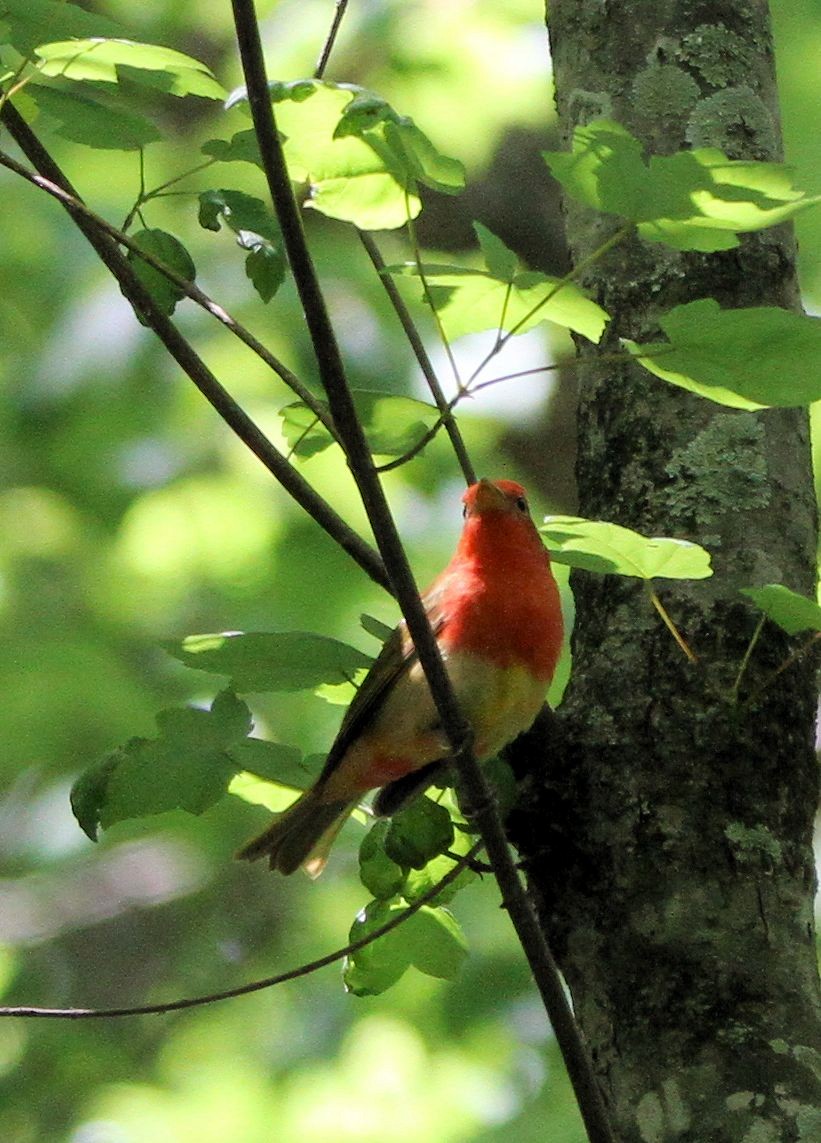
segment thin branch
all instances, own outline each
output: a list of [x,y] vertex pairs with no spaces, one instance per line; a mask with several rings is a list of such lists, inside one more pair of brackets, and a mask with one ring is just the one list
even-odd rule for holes
[[191,281],[185,278],[149,251],[143,250],[131,236],[111,224],[91,210],[82,200],[66,191],[54,182],[28,169],[0,149],[0,165],[10,170],[59,201],[75,216],[81,215],[96,227],[158,271],[194,302],[215,318],[259,357],[311,410],[334,437],[335,431],[332,420],[325,407],[294,373],[277,358],[242,325]]
[[335,338],[302,227],[284,159],[270,96],[253,0],[231,0],[246,86],[264,167],[312,339],[322,379],[335,422],[388,573],[453,752],[453,759],[500,887],[503,901],[517,932],[560,1045],[591,1143],[614,1143],[614,1138],[590,1059],[566,997],[558,969],[512,857],[491,790],[472,753],[472,731],[460,709],[434,637],[376,471],[361,424],[358,420]]
[[[392,277],[387,271],[386,265],[371,234],[359,230],[359,237],[376,271],[399,320],[436,404],[442,414],[435,431],[444,424],[459,464],[468,485],[475,483],[477,477],[452,409],[441,387],[430,359],[408,309]],[[387,471],[386,465],[380,471]],[[422,445],[412,455],[421,450]],[[425,444],[429,439],[426,433]]]
[[[377,554],[331,507],[285,459],[226,391],[170,320],[158,309],[129,264],[110,237],[102,232],[81,213],[64,203],[65,208],[116,280],[129,302],[142,315],[173,357],[225,422],[274,476],[288,493],[363,569],[375,582],[390,590],[385,568]],[[0,113],[0,118],[33,166],[45,178],[74,198],[80,197],[11,103],[7,103]]]
[[483,845],[478,842],[464,855],[447,854],[457,863],[438,882],[379,928],[341,948],[291,970],[229,989],[195,997],[148,1005],[100,1009],[78,1008],[59,1008],[28,1006],[0,1006],[0,1018],[11,1017],[64,1019],[95,1019],[160,1014],[203,1006],[270,988],[286,982],[306,976],[357,952],[398,927],[435,898],[467,868],[472,868],[473,860]]
[[333,20],[315,68],[314,77],[318,79],[322,78],[339,32],[341,24],[347,10],[348,0],[336,0],[336,7]]

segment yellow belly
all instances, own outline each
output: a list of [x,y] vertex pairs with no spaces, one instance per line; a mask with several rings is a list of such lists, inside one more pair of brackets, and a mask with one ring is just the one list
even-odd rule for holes
[[[448,744],[421,667],[416,663],[399,678],[366,731],[352,744],[324,786],[323,800],[352,796],[383,785],[449,754]],[[452,653],[445,663],[463,712],[473,726],[475,755],[480,761],[493,756],[532,724],[544,700],[545,685],[521,667],[496,667],[482,658],[465,652]]]

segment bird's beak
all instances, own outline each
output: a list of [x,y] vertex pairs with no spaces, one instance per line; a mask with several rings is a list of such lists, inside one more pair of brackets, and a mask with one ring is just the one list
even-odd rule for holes
[[482,478],[477,485],[473,507],[476,512],[481,513],[500,509],[506,507],[506,499],[504,493],[486,478]]

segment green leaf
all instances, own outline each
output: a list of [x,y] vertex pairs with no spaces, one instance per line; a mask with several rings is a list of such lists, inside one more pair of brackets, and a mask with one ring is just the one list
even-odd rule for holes
[[795,592],[783,585],[777,584],[770,584],[760,588],[748,588],[740,589],[742,594],[747,596],[772,620],[791,636],[806,630],[821,631],[821,608],[816,601]]
[[118,83],[118,66],[125,65],[135,73],[131,78],[139,78],[139,72],[145,70],[165,73],[170,79],[164,90],[178,96],[192,94],[222,100],[226,93],[206,65],[180,52],[160,46],[140,43],[128,40],[93,37],[41,44],[35,48],[35,53],[43,62],[38,69],[45,75],[62,77],[68,79],[112,83]]
[[[439,419],[439,410],[434,406],[416,399],[364,390],[355,390],[352,394],[359,417],[373,453],[388,456],[400,456],[412,450]],[[333,443],[332,437],[310,409],[301,402],[294,402],[278,411],[283,421],[283,433],[290,449],[298,456],[307,458],[322,451]]]
[[425,905],[402,927],[404,939],[404,951],[418,971],[437,978],[453,979],[459,972],[468,954],[468,947],[460,926],[452,914],[445,907]]
[[722,404],[747,410],[769,406],[792,407],[803,406],[821,398],[821,371],[810,364],[821,360],[821,319],[773,307],[722,310],[714,299],[706,298],[676,307],[663,316],[660,325],[670,341],[643,345],[625,342],[631,352],[639,356],[642,365],[656,376]]
[[512,282],[516,274],[519,262],[518,257],[500,239],[481,223],[474,222],[473,227],[478,239],[487,270],[491,276],[504,282]]
[[[397,228],[419,213],[418,183],[426,184],[446,193],[457,193],[464,186],[464,173],[460,163],[441,155],[411,119],[399,117],[383,100],[359,87],[302,79],[293,83],[271,85],[272,97],[277,104],[276,115],[291,179],[308,187],[307,205],[329,216],[372,230]],[[205,144],[206,153],[223,159],[249,158],[249,141],[235,137],[228,145]]]
[[263,201],[244,192],[222,188],[205,191],[199,195],[199,222],[206,230],[219,231],[222,220],[236,234],[238,245],[249,252],[245,261],[246,273],[263,301],[268,303],[285,279],[286,262],[281,232],[278,223]]
[[0,0],[0,20],[7,22],[6,41],[16,48],[23,56],[31,56],[46,34],[64,39],[98,36],[120,36],[123,31],[122,27],[107,17],[86,10],[64,0]]
[[360,880],[367,890],[378,900],[388,900],[401,891],[407,876],[407,870],[393,861],[386,853],[384,843],[389,827],[389,821],[382,819],[376,822],[361,841],[359,852]]
[[360,614],[360,624],[365,631],[384,644],[392,634],[394,629],[376,618],[366,613]]
[[[346,957],[343,967],[343,980],[346,990],[358,996],[379,995],[398,981],[410,965],[410,959],[404,948],[404,930],[407,922]],[[406,907],[401,901],[386,902],[373,900],[356,918],[349,933],[350,943],[363,939],[404,911]]]
[[618,123],[600,119],[575,129],[571,152],[545,152],[543,157],[567,194],[595,209],[615,214],[637,224],[639,234],[647,240],[663,242],[682,250],[716,251],[739,245],[734,233],[756,230],[779,223],[820,198],[793,189],[788,169],[779,164],[730,160],[717,149],[700,149],[644,159],[640,142]]
[[301,751],[295,747],[251,737],[247,737],[228,749],[229,756],[236,764],[238,771],[246,771],[271,782],[301,790],[305,789],[318,774],[317,762],[321,763],[321,756],[314,756],[314,765],[310,764],[308,759],[303,758]]
[[234,134],[230,140],[215,139],[206,141],[201,148],[202,153],[221,162],[246,162],[261,166],[261,157],[254,129],[245,129]]
[[[138,231],[132,238],[140,249],[150,254],[186,280],[193,281],[196,273],[194,264],[187,250],[177,238],[167,232],[157,229]],[[179,287],[158,270],[130,250],[126,255],[137,276],[162,312],[167,315],[172,314],[177,304],[186,295]]]
[[688,541],[670,538],[649,538],[629,529],[612,523],[588,520],[571,516],[548,516],[540,529],[553,561],[602,574],[613,574],[649,580],[656,578],[681,579],[699,579],[711,576],[710,555],[704,548]]
[[417,798],[406,808],[393,815],[384,840],[385,853],[398,865],[418,870],[450,847],[454,838],[454,829],[450,814],[445,807],[434,802],[429,798],[422,796]]
[[231,676],[231,688],[241,692],[311,690],[324,683],[338,684],[346,681],[361,667],[370,666],[371,659],[355,648],[334,639],[311,633],[288,632],[284,633],[219,633],[187,636],[180,641],[169,641],[163,644],[168,652],[188,666],[212,673]]
[[249,733],[252,723],[248,707],[227,690],[216,697],[210,711],[188,708],[164,710],[157,715],[158,737],[153,739],[134,738],[81,775],[72,789],[71,800],[74,813],[85,832],[95,841],[98,827],[107,828],[118,821],[180,809],[199,815],[222,796],[239,767],[228,751]]
[[[531,271],[516,273],[512,281],[494,277],[491,273],[454,266],[423,265],[422,270],[429,284],[428,294],[450,341],[469,333],[493,329],[523,333],[544,321],[550,321],[581,334],[594,342],[598,342],[608,318],[607,313],[574,284]],[[416,277],[421,273],[415,262],[392,267],[390,271]]]
[[44,87],[31,83],[26,90],[42,113],[56,121],[58,134],[65,139],[100,149],[123,150],[136,150],[163,137],[151,121],[128,110],[112,106],[73,92]]

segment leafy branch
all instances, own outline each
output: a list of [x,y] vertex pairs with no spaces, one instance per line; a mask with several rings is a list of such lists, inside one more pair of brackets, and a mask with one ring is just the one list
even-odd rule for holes
[[[189,343],[157,305],[111,237],[68,201],[63,201],[64,207],[116,280],[127,299],[155,333],[169,352],[224,421],[272,474],[286,491],[355,561],[375,582],[387,588],[388,580],[380,559],[370,547],[315,491],[300,473],[288,462],[224,388]],[[11,103],[7,103],[0,112],[0,119],[40,176],[73,199],[82,201],[74,188]]]

